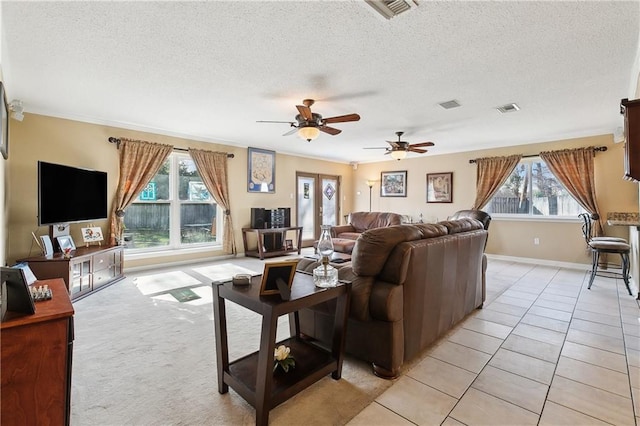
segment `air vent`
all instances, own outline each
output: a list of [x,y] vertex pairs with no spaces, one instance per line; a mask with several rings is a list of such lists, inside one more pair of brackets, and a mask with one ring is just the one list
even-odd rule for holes
[[520,109],[518,105],[514,103],[510,103],[512,104],[507,104],[496,108],[499,112],[503,113],[507,113],[519,111]]
[[459,107],[462,105],[456,100],[451,100],[449,101],[443,102],[439,104],[442,108],[446,109],[450,109]]
[[365,0],[365,2],[385,18],[390,19],[398,15],[411,9],[412,6],[415,7],[418,5],[418,0]]

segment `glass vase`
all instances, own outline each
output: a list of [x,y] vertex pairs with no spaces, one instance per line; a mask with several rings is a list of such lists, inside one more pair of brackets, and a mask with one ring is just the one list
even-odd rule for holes
[[334,251],[334,248],[332,240],[330,231],[331,227],[330,225],[321,225],[321,233],[320,237],[318,241],[317,249],[317,253],[322,257],[326,256],[328,257],[332,255]]
[[313,276],[314,284],[318,287],[335,287],[338,282],[338,270],[329,264],[329,260],[334,251],[333,243],[331,237],[329,225],[321,225],[322,232],[317,247],[317,252],[321,259],[322,264],[317,267],[313,270]]

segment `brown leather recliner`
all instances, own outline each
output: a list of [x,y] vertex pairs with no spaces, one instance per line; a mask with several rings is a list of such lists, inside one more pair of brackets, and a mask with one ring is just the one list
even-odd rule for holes
[[[337,266],[340,279],[352,281],[351,301],[346,337],[346,352],[372,363],[375,375],[391,379],[398,375],[405,361],[411,360],[475,309],[482,306],[484,298],[486,259],[483,252],[488,233],[481,222],[469,217],[457,220],[440,222],[436,224],[407,224],[367,230],[356,240],[350,263]],[[333,334],[333,304],[326,303],[299,311],[301,333],[330,348]],[[311,272],[319,263],[309,259],[300,259],[297,270]]]
[[371,229],[385,227],[402,224],[402,215],[388,212],[352,212],[349,216],[347,225],[332,226],[331,233],[332,238],[356,239],[365,231]]
[[484,229],[488,230],[490,223],[492,219],[489,214],[481,210],[473,210],[462,210],[458,211],[449,217],[448,220],[453,220],[458,219],[463,217],[467,217],[472,218],[478,220],[483,223]]

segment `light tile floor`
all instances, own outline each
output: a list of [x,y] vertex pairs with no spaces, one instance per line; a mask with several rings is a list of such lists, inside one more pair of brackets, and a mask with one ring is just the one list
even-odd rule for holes
[[640,308],[637,300],[628,294],[622,280],[597,276],[591,290],[585,289],[589,278],[585,271],[491,260],[488,264],[487,300],[483,309],[476,311],[424,353],[423,359],[418,362],[370,405],[347,424],[352,425],[501,425],[595,425],[599,424],[640,425]]

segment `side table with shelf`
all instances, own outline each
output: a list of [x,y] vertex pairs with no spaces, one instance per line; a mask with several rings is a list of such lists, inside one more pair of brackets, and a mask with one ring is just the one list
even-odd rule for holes
[[19,262],[27,262],[30,268],[39,280],[58,278],[63,278],[72,299],[77,299],[85,296],[93,291],[120,280],[124,278],[123,271],[123,260],[124,246],[91,246],[89,247],[78,247],[67,259],[61,252],[48,256],[37,256],[20,259]]
[[[341,378],[351,286],[351,282],[340,282],[338,286],[331,288],[316,288],[312,276],[302,272],[296,272],[291,290],[291,298],[283,301],[279,295],[259,296],[261,276],[253,277],[250,286],[235,286],[230,282],[212,285],[218,385],[218,391],[222,394],[227,393],[230,386],[256,409],[256,425],[267,425],[270,410],[306,388],[328,374],[337,380]],[[231,301],[261,315],[262,322],[259,351],[230,362],[227,335],[225,300]],[[332,348],[327,350],[302,337],[299,328],[298,310],[330,300],[336,300],[334,331]],[[274,358],[274,351],[277,345],[284,345],[291,348],[291,354],[295,357],[296,365],[286,373],[279,370],[273,372]],[[286,314],[290,315],[291,328],[293,336],[280,342],[275,343],[278,317]]]
[[[242,228],[243,244],[245,256],[257,257],[262,260],[266,257],[280,256],[285,254],[294,252],[301,253],[302,237],[302,227],[285,227],[283,228]],[[295,245],[291,247],[286,247],[286,238],[288,232],[295,232]],[[247,234],[256,234],[256,249],[249,249]]]

